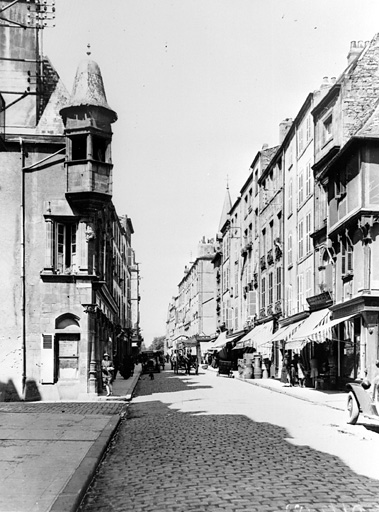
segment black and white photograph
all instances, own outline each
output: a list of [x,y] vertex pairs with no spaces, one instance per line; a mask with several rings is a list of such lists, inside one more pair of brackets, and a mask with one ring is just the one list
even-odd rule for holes
[[77,0],[0,0],[0,482],[0,512],[379,512],[379,0]]

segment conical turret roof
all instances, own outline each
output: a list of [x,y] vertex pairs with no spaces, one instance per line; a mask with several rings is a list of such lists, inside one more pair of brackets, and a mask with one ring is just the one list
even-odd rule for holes
[[107,102],[103,81],[99,65],[93,60],[87,58],[81,61],[77,69],[72,92],[69,102],[64,108],[67,108],[83,106],[93,106],[100,107],[109,111],[113,117],[112,122],[117,120],[117,114],[110,107]]
[[219,232],[221,231],[225,223],[228,219],[228,215],[232,207],[232,203],[230,194],[229,190],[229,186],[227,186],[222,212],[219,225]]

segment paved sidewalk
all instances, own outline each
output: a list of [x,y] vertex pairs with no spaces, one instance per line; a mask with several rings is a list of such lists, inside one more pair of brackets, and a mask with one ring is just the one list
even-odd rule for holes
[[[288,384],[285,384],[278,380],[270,378],[271,379],[245,379],[240,377],[238,372],[234,370],[233,374],[235,378],[242,380],[248,384],[262,387],[303,400],[341,410],[345,410],[347,401],[347,393],[342,391],[332,390],[320,390],[312,388],[302,388],[295,386],[290,387]],[[217,372],[217,369],[208,366],[207,371]]]
[[0,402],[0,478],[2,482],[2,490],[0,494],[0,512],[75,512],[120,422],[125,415],[131,397],[140,375],[140,367],[137,366],[134,376],[125,380],[119,376],[114,383],[114,395],[109,397],[103,396],[94,401],[54,403],[38,402],[18,402],[10,403]]

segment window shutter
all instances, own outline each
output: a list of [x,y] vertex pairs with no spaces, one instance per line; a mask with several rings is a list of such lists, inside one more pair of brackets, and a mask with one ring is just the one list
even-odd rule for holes
[[281,283],[282,271],[281,267],[277,267],[277,273],[276,278],[277,276],[276,287],[276,299],[277,301],[281,300]]
[[271,305],[272,305],[273,301],[273,274],[274,273],[270,272],[268,278],[269,276],[268,285],[269,289],[269,293],[268,304]]
[[54,384],[54,363],[55,359],[54,354],[54,335],[50,334],[42,334],[41,360],[41,375],[40,379],[41,383],[46,384]]
[[353,270],[353,253],[350,249],[347,254],[347,270],[348,272],[352,272]]
[[248,316],[253,316],[257,313],[256,308],[256,303],[257,301],[256,296],[256,292],[254,291],[249,291],[248,298],[249,299],[248,306],[249,310],[248,311]]
[[346,253],[345,246],[343,242],[341,242],[341,271],[342,275],[346,274]]

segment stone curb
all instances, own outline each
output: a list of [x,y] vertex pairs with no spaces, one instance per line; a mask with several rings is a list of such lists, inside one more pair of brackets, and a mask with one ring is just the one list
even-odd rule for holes
[[[101,461],[113,437],[125,415],[114,414],[111,418],[89,450],[76,470],[62,491],[56,499],[49,512],[76,512],[82,501]],[[134,390],[140,377],[140,371],[137,371],[133,377],[130,384],[129,393],[123,397],[118,397],[118,401],[131,401]]]
[[[233,373],[235,379],[246,383],[252,385],[274,392],[282,394],[317,405],[322,405],[339,411],[344,410],[339,407],[330,403],[311,398],[309,397],[301,396],[297,393],[294,393],[289,390],[294,388],[280,388],[273,386],[262,384],[261,380],[248,379],[240,378],[237,371]],[[206,368],[212,372],[217,372],[217,369],[210,367]],[[341,394],[345,394],[342,391]]]
[[94,443],[91,447],[78,467],[68,482],[51,507],[50,512],[76,512],[93,478],[97,468],[102,459],[111,440],[121,421],[120,415],[113,415]]
[[[332,409],[341,410],[341,408],[329,403],[320,401],[319,400],[310,398],[286,391],[286,389],[279,388],[268,386],[266,386],[252,380],[248,380],[234,376],[237,380],[245,382],[248,384],[252,385],[278,393],[311,403],[317,405],[321,405],[332,408]],[[290,389],[292,388],[287,388]]]

